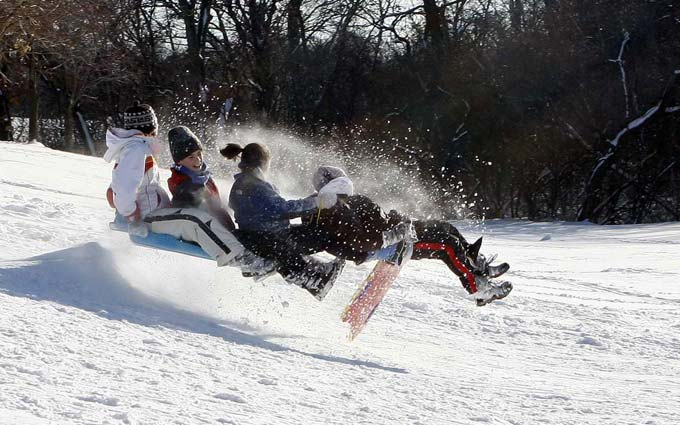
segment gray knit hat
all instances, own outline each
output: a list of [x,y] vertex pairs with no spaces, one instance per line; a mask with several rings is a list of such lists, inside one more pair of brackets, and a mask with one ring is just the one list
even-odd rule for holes
[[168,133],[168,138],[171,154],[174,162],[177,163],[187,157],[196,150],[203,150],[202,143],[194,133],[190,129],[185,126],[178,126],[171,129]]
[[158,129],[158,123],[157,118],[153,109],[150,105],[145,104],[141,104],[139,100],[136,100],[131,107],[128,107],[123,114],[124,122],[124,129],[136,129],[141,131],[146,134],[149,134]]

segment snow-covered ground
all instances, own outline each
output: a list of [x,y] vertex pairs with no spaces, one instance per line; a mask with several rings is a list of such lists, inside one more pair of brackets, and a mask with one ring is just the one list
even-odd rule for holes
[[111,168],[100,159],[53,151],[39,145],[0,143],[0,424],[321,424],[680,424],[680,223],[608,227],[580,224],[490,220],[481,225],[459,223],[468,239],[485,235],[484,253],[496,252],[513,266],[507,276],[516,287],[507,299],[478,309],[443,264],[435,261],[410,262],[360,337],[350,344],[338,316],[370,266],[349,266],[323,304],[275,276],[259,284],[243,279],[237,269],[219,268],[209,261],[133,246],[123,234],[107,230],[112,214],[104,199]]

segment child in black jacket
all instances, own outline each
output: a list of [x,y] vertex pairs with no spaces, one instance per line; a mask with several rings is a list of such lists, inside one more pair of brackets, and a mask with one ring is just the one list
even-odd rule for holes
[[494,266],[479,252],[482,238],[470,245],[453,224],[439,220],[411,220],[394,210],[387,213],[367,196],[351,194],[354,188],[343,170],[335,167],[320,167],[313,176],[314,188],[321,192],[332,186],[340,187],[340,200],[334,207],[303,218],[304,225],[299,230],[299,242],[312,251],[324,250],[339,257],[359,263],[380,258],[382,253],[404,240],[414,243],[411,259],[440,259],[456,275],[467,292],[475,295],[478,305],[484,305],[494,300],[506,297],[513,286],[508,282],[493,282],[489,280],[504,274],[509,268],[507,262]]

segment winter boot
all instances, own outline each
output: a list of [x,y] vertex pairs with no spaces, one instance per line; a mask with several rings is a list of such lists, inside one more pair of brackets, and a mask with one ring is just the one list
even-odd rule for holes
[[476,275],[491,278],[495,278],[500,276],[509,270],[510,267],[508,263],[502,263],[493,267],[491,263],[495,260],[496,256],[492,256],[487,260],[485,256],[479,252],[482,244],[482,236],[476,241],[467,247],[466,254],[467,259],[473,267],[472,267]]
[[496,256],[492,256],[487,260],[483,254],[478,254],[476,261],[473,263],[476,274],[486,277],[490,278],[494,278],[498,277],[502,275],[509,270],[510,267],[508,263],[502,263],[494,266],[490,264],[495,260]]
[[306,276],[308,280],[301,286],[305,289],[319,301],[323,300],[344,268],[345,263],[345,259],[337,259],[328,263],[318,264],[314,264],[311,272]]
[[483,238],[481,237],[471,245],[469,245],[466,249],[466,255],[468,259],[469,260],[474,264],[475,264],[480,250]]
[[276,263],[270,259],[266,259],[256,255],[249,251],[245,250],[233,259],[230,265],[231,265],[241,268],[242,276],[252,278],[257,281],[263,280],[276,273]]
[[393,247],[395,247],[394,252],[392,255],[385,259],[386,262],[400,266],[405,259],[409,259],[413,252],[414,247],[414,243],[405,239],[400,242]]
[[493,282],[486,277],[482,276],[476,276],[475,279],[477,290],[473,295],[476,301],[477,306],[483,306],[495,300],[503,299],[512,291],[513,287],[511,283],[506,281],[497,282]]

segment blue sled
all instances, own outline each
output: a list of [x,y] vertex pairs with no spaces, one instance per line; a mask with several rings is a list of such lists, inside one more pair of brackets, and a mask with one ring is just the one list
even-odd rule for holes
[[132,234],[129,235],[131,241],[137,245],[169,251],[206,259],[211,260],[213,259],[199,246],[193,243],[177,239],[171,235],[149,232],[148,235],[144,237]]
[[[151,232],[149,231],[147,235],[143,236],[129,232],[129,237],[132,242],[137,245],[188,255],[209,260],[214,260],[201,247],[196,244],[178,239],[170,235]],[[127,223],[118,223],[114,221],[110,223],[110,229],[128,233]]]

